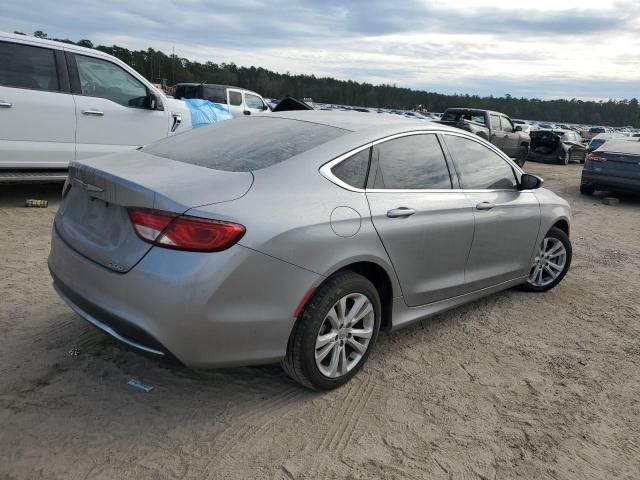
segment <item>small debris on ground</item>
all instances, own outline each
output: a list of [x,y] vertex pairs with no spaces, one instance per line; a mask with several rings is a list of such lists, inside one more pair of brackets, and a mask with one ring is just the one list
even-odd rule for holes
[[617,205],[620,203],[619,199],[614,197],[606,197],[603,199],[603,203],[606,205],[611,205],[609,206]]
[[146,384],[135,378],[133,378],[128,381],[128,385],[132,386],[139,389],[143,390],[146,392],[151,392],[154,388],[152,385]]
[[76,347],[75,346],[69,350],[68,353],[71,356],[79,356],[80,352],[80,350]]

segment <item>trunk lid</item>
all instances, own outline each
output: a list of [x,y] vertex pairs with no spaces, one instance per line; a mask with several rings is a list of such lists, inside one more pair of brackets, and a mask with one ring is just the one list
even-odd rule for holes
[[130,270],[153,247],[138,237],[128,216],[127,207],[138,207],[173,212],[177,216],[194,207],[230,201],[241,197],[247,193],[253,182],[253,175],[249,172],[230,172],[215,170],[155,156],[138,151],[128,152],[70,163],[69,179],[72,186],[61,205],[55,221],[56,232],[78,253],[112,270],[125,273]]

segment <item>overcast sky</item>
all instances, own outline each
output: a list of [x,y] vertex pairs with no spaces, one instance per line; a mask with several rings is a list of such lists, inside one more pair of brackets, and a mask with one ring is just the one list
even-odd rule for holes
[[353,2],[333,0],[264,1],[252,0],[155,0],[151,1],[103,0],[0,0],[0,30],[32,32],[41,29],[53,37],[77,39],[87,38],[98,44],[116,44],[133,49],[154,48],[195,60],[260,66],[280,72],[303,73],[378,83],[387,83],[435,92],[505,95],[546,98],[579,98],[588,99],[631,98],[640,96],[640,2],[631,0],[612,1],[572,0],[373,0]]

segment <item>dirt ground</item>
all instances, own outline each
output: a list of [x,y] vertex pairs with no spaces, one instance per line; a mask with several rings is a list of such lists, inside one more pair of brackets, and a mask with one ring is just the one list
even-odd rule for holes
[[[527,165],[527,170],[545,177],[546,186],[568,199],[573,207],[574,265],[564,281],[550,293],[531,294],[510,290],[382,337],[364,369],[350,384],[330,393],[307,392],[288,379],[277,366],[233,369],[201,373],[161,363],[126,350],[73,314],[54,293],[46,265],[51,224],[57,208],[60,187],[0,187],[0,479],[269,479],[375,479],[379,478],[436,479],[638,479],[640,474],[640,200],[622,196],[620,206],[605,206],[600,197],[584,197],[578,193],[580,166]],[[22,209],[20,203],[27,197],[50,198],[48,209]],[[156,387],[148,394],[126,385],[132,376]],[[79,356],[68,354],[76,346]]]

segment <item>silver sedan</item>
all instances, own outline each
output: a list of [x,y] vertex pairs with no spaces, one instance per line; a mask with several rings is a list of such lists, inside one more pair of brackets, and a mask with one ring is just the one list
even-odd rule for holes
[[280,362],[291,377],[309,388],[330,389],[345,383],[361,369],[376,342],[379,331],[395,329],[501,290],[517,286],[536,293],[551,289],[562,280],[571,263],[570,210],[566,201],[541,187],[542,180],[523,171],[494,146],[473,135],[444,126],[388,116],[346,112],[301,111],[239,119],[197,129],[130,152],[73,162],[54,225],[49,265],[57,293],[84,319],[131,347],[158,356],[173,357],[190,367],[201,368]]

